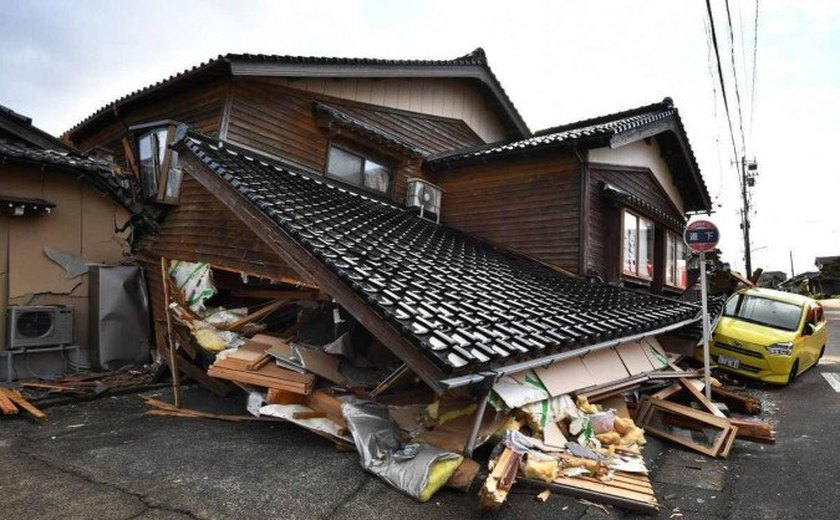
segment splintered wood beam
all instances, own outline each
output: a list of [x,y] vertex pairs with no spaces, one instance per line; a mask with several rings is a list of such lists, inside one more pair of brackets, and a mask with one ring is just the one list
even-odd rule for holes
[[43,420],[47,418],[46,414],[27,401],[19,390],[3,388],[0,388],[0,394],[2,394],[16,406],[25,410],[39,420]]
[[299,300],[325,301],[330,299],[327,295],[317,290],[302,290],[298,291],[285,289],[255,288],[240,287],[230,290],[230,294],[236,297]]
[[233,331],[237,330],[246,325],[262,318],[270,314],[284,305],[289,303],[289,300],[285,299],[280,299],[273,302],[230,324],[216,326],[219,330]]
[[750,395],[725,388],[712,386],[712,395],[721,400],[731,409],[739,412],[748,413],[754,415],[761,412],[761,401]]
[[506,446],[494,463],[494,466],[481,489],[479,493],[479,504],[481,508],[486,511],[494,511],[499,510],[505,501],[515,480],[520,464],[521,456]]
[[136,160],[134,154],[133,148],[129,142],[128,138],[123,138],[122,143],[125,156],[130,173],[136,177],[139,177],[139,171]]

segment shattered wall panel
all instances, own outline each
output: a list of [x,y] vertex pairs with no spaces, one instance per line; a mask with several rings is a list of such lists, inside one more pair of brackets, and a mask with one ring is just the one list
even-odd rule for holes
[[33,218],[18,218],[13,221],[10,230],[10,249],[9,268],[10,274],[9,297],[14,298],[29,294],[42,293],[50,293],[69,294],[83,281],[79,279],[67,280],[64,270],[45,256],[42,247],[48,246],[77,256],[81,254],[81,190],[79,181],[68,176],[54,174],[44,186],[42,195],[36,183],[26,197],[36,197],[40,196],[56,205],[51,214]]
[[[74,307],[74,327],[75,341],[85,347],[87,340],[88,290],[87,274],[68,280],[65,270],[46,256],[43,250],[45,246],[95,262],[114,263],[121,261],[127,248],[126,233],[115,236],[115,222],[120,225],[128,219],[126,211],[87,183],[71,175],[15,165],[6,165],[0,176],[0,193],[23,197],[46,199],[56,204],[56,208],[49,214],[37,217],[5,217],[0,223],[0,257],[0,273],[7,272],[6,276],[0,283],[0,312],[10,305],[25,305],[33,301],[38,304],[68,305]],[[0,343],[5,348],[5,333],[0,338]],[[5,318],[0,331],[5,329]]]

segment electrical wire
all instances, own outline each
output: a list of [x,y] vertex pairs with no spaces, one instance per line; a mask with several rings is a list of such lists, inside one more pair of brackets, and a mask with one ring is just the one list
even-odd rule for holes
[[743,157],[746,153],[745,135],[743,123],[742,105],[741,100],[735,56],[735,51],[734,30],[733,28],[729,0],[725,0],[725,4],[727,19],[728,30],[730,39],[730,54],[736,100],[736,104],[738,112],[739,127],[741,136],[741,156]]
[[714,22],[713,14],[710,0],[706,0],[706,4],[710,25],[713,49],[715,54],[719,81],[727,120],[733,149],[733,159],[737,162],[739,154],[738,153],[734,129],[732,123],[725,83],[723,75],[719,49]]
[[753,49],[752,72],[751,91],[750,112],[749,119],[750,137],[752,137],[754,123],[756,100],[757,61],[757,48],[758,38],[759,18],[760,0],[755,0],[755,7],[754,32]]
[[707,51],[707,67],[711,80],[713,111],[715,123],[715,131],[714,136],[716,153],[718,165],[718,188],[713,200],[713,204],[717,204],[722,194],[724,181],[723,174],[723,161],[721,153],[720,126],[720,119],[717,96],[716,79],[713,60],[714,60],[711,35],[708,18],[704,18],[704,22],[703,26],[706,37]]

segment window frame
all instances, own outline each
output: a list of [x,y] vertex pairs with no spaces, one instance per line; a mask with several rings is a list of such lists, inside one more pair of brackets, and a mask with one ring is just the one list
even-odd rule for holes
[[[151,200],[157,203],[172,205],[177,204],[180,198],[182,174],[178,165],[178,153],[170,147],[176,132],[177,125],[171,122],[160,122],[134,126],[130,130],[135,131],[134,142],[137,155],[138,171],[140,178],[142,198],[147,201]],[[151,136],[153,174],[155,178],[155,193],[147,193],[145,175],[141,163],[140,144],[143,139]],[[179,177],[175,195],[168,194],[170,176],[175,169]],[[162,160],[160,156],[160,148],[161,144],[154,136],[165,129],[166,133]]]
[[[653,283],[656,275],[657,265],[655,260],[656,250],[656,242],[655,238],[656,230],[656,224],[654,220],[639,214],[626,208],[621,208],[621,225],[620,229],[621,237],[619,254],[620,254],[619,270],[621,277],[625,277],[648,284]],[[636,220],[636,242],[637,242],[635,263],[636,265],[636,273],[625,270],[626,236],[626,217],[628,214],[633,216]],[[640,224],[643,221],[649,224],[650,234],[650,250],[648,256],[648,260],[652,267],[652,273],[648,276],[640,273],[639,243],[640,233]]]
[[[384,160],[377,154],[367,153],[355,147],[329,140],[326,152],[326,159],[324,169],[324,175],[328,178],[349,186],[382,196],[383,195],[393,197],[395,188],[396,166],[392,161]],[[330,154],[333,147],[345,153],[362,159],[361,167],[362,183],[356,184],[330,173]],[[365,169],[368,162],[377,164],[387,169],[388,173],[388,185],[386,190],[382,191],[365,185]]]
[[[682,236],[668,229],[666,230],[665,247],[665,270],[663,283],[667,288],[683,290],[687,288],[688,254],[688,249],[684,242]],[[679,275],[678,269],[680,257],[676,253],[681,247],[683,252],[682,259],[686,264],[685,270],[686,274],[685,285],[681,285]],[[671,248],[669,242],[672,237],[674,241],[674,249],[672,258],[673,263],[669,262],[668,257]],[[669,273],[673,274],[673,279],[675,283],[670,283],[668,279]]]

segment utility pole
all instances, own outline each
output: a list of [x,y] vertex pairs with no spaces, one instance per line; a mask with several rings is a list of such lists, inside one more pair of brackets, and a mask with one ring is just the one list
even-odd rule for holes
[[791,278],[793,278],[795,277],[794,266],[792,250],[789,251],[790,255],[790,264],[791,274]]
[[746,277],[751,279],[752,273],[751,250],[750,231],[750,223],[749,214],[750,210],[749,189],[755,184],[755,173],[757,166],[753,160],[748,166],[745,156],[742,156],[741,161],[742,212],[742,221],[741,226],[743,234],[745,253],[744,253]]

